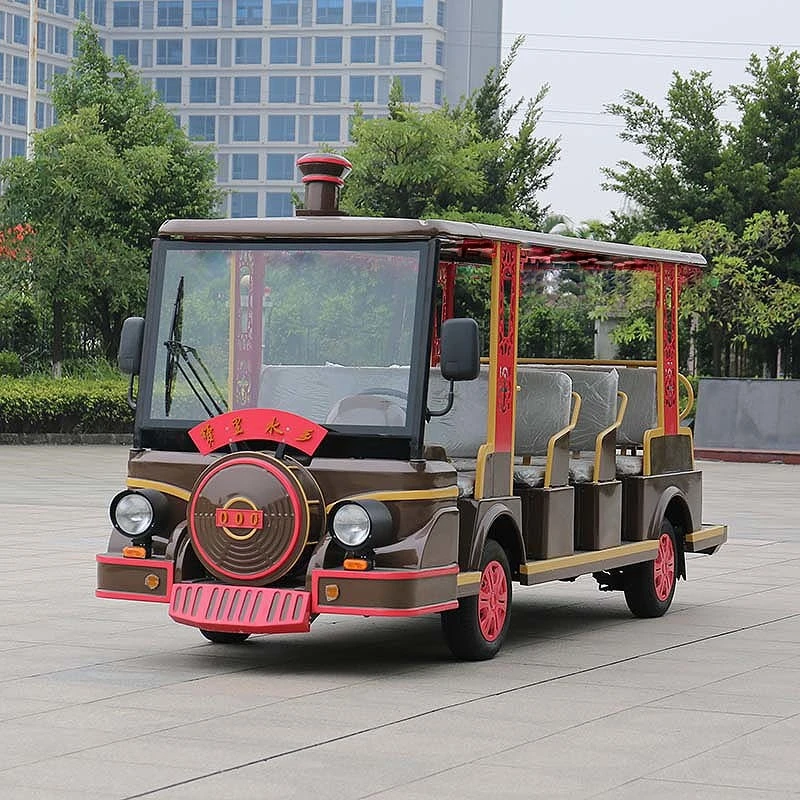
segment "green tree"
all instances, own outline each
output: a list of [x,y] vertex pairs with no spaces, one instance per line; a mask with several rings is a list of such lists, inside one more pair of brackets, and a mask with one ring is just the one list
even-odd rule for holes
[[89,336],[99,340],[105,357],[115,354],[123,318],[143,307],[151,238],[167,217],[206,217],[212,214],[220,197],[214,183],[216,168],[213,153],[191,143],[153,93],[123,59],[111,60],[104,54],[94,29],[84,21],[75,30],[78,54],[69,72],[55,81],[52,98],[60,123],[35,135],[32,159],[14,158],[0,163],[0,177],[6,186],[0,201],[0,220],[6,223],[28,223],[35,231],[29,251],[8,262],[1,279],[15,286],[25,286],[49,312],[51,331],[51,355],[54,374],[59,375],[73,329],[82,323]]

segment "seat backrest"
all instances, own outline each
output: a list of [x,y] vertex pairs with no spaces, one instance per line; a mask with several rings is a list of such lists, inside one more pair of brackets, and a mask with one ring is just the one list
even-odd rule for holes
[[564,429],[569,424],[571,405],[572,381],[565,372],[538,369],[520,365],[517,370],[517,384],[519,388],[516,400],[516,428],[515,447],[516,455],[527,456],[546,455],[549,441],[554,434]]
[[[426,427],[425,443],[442,445],[450,459],[469,459],[476,458],[479,446],[487,441],[488,384],[488,368],[482,365],[479,377],[472,381],[458,382],[454,384],[454,407],[444,416],[432,417]],[[446,406],[449,387],[449,382],[443,379],[439,368],[433,368],[430,374],[428,396],[428,409],[435,411]]]
[[657,376],[655,367],[618,367],[619,389],[628,395],[627,408],[620,428],[617,432],[617,444],[622,446],[643,445],[645,431],[657,427]]

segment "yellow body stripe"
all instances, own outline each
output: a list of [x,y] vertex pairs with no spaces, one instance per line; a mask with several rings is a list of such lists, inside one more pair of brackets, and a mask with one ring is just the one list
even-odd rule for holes
[[161,482],[137,478],[128,478],[126,482],[127,487],[132,489],[141,488],[152,489],[157,490],[165,494],[176,497],[183,500],[188,501],[191,495],[190,491],[184,489],[173,485]]

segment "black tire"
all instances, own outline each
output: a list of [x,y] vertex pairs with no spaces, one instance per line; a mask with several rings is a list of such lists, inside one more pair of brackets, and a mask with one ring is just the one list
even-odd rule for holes
[[[492,659],[502,647],[509,627],[511,607],[511,573],[507,554],[495,540],[486,540],[481,560],[481,581],[479,594],[463,598],[459,602],[458,609],[441,613],[442,629],[446,643],[455,657],[462,660],[478,661]],[[505,582],[505,592],[502,584],[503,578]]]
[[246,633],[235,633],[215,631],[200,629],[200,633],[211,642],[217,644],[241,644],[249,638],[250,634]]
[[659,550],[655,560],[634,565],[624,570],[624,594],[629,609],[637,618],[656,618],[664,615],[672,603],[677,579],[678,553],[675,531],[669,520],[665,519],[661,523],[659,537]]

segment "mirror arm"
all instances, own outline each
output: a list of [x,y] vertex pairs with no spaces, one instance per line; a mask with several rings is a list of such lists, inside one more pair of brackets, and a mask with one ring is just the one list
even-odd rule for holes
[[130,408],[135,411],[137,404],[137,397],[133,395],[134,385],[134,381],[136,376],[132,374],[130,377],[130,381],[127,394],[127,402]]
[[436,411],[431,411],[430,409],[426,409],[426,417],[428,422],[433,417],[437,417],[444,416],[452,410],[454,403],[454,382],[452,379],[449,384],[449,389],[447,403],[444,409]]

